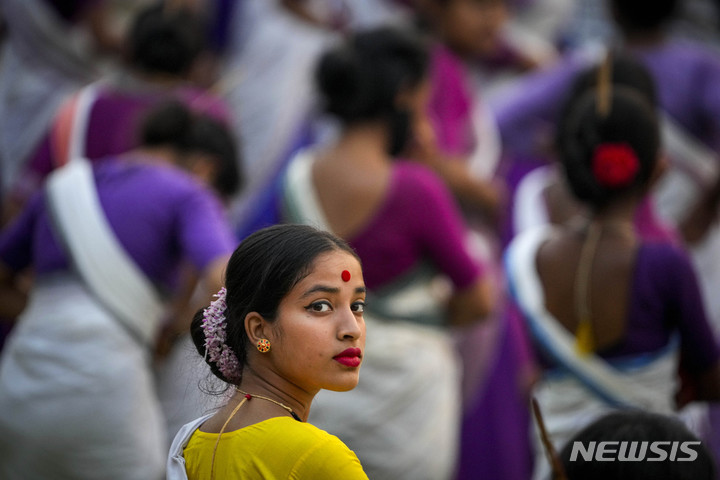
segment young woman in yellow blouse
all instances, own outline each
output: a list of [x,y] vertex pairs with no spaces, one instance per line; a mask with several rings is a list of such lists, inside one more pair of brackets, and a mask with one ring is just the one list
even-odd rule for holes
[[361,266],[357,256],[345,242],[326,232],[299,225],[280,225],[260,230],[243,241],[227,263],[225,285],[213,303],[195,316],[191,329],[194,343],[213,373],[233,389],[228,403],[217,411],[184,426],[173,441],[168,464],[168,478],[196,480],[241,478],[246,479],[367,479],[357,457],[340,439],[306,423],[313,398],[320,389],[344,391],[354,388],[358,380],[365,340],[364,308],[365,290]]

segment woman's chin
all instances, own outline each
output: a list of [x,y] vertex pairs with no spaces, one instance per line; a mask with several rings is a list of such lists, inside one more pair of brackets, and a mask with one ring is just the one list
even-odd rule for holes
[[324,389],[337,392],[344,392],[349,391],[353,389],[357,386],[359,378],[357,375],[353,380],[347,380],[349,381],[334,383],[336,384],[326,386]]

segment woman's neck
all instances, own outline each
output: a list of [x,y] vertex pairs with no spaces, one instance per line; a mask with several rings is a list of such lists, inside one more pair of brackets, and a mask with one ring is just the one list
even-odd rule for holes
[[123,157],[132,161],[140,162],[149,164],[173,166],[177,166],[177,153],[172,148],[166,147],[141,147],[123,155]]
[[593,209],[591,212],[591,221],[598,223],[606,223],[633,222],[638,205],[638,200],[634,198],[608,204],[600,208]]
[[638,204],[636,199],[630,199],[607,205],[602,208],[591,211],[588,226],[593,226],[598,227],[603,231],[610,233],[614,232],[627,240],[633,241],[636,237],[635,230],[635,216]]
[[340,137],[325,153],[324,158],[342,158],[343,162],[351,164],[360,162],[364,168],[375,166],[385,166],[390,159],[386,149],[389,139],[386,126],[380,122],[357,125],[345,128]]
[[[246,366],[241,384],[237,389],[236,395],[242,396],[247,394],[258,397],[266,397],[284,406],[276,405],[279,412],[283,410],[287,411],[283,406],[290,408],[295,415],[301,420],[306,422],[309,415],[310,406],[314,397],[317,392],[307,392],[292,384],[283,379],[277,378],[269,373],[261,375],[257,372]],[[271,404],[274,402],[267,401]]]
[[573,217],[565,224],[568,229],[568,233],[574,236],[578,235],[583,239],[587,233],[590,226],[599,227],[601,230],[609,232],[616,232],[632,240],[636,237],[635,232],[635,217],[638,206],[638,199],[627,199],[627,200],[604,206]]

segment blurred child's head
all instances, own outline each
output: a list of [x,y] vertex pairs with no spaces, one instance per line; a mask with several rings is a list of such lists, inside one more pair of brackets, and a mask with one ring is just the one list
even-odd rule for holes
[[[715,468],[711,455],[698,439],[676,418],[649,412],[632,410],[614,412],[599,419],[578,433],[565,445],[559,454],[568,479],[597,480],[615,479],[620,480],[710,480],[715,479]],[[603,457],[613,457],[613,453],[624,447],[626,457],[629,451],[637,461],[597,461],[595,455],[589,462],[579,453],[577,442],[585,449],[589,448],[594,441],[595,448],[602,442],[607,442],[609,452]],[[621,447],[622,442],[635,442],[634,451],[631,443]],[[657,460],[664,456],[666,460]],[[652,446],[652,442],[660,442]]]

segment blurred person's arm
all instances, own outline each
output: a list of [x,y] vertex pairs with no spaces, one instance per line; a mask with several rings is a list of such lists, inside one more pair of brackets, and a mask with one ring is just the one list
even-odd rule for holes
[[678,372],[680,379],[680,388],[675,398],[678,408],[695,401],[720,401],[720,346],[706,312],[698,278],[693,264],[686,251],[677,247],[670,247],[662,262],[664,275],[658,282],[658,292],[667,302],[667,318],[675,323],[680,339]]
[[0,262],[0,320],[14,320],[22,313],[27,303],[28,296],[27,289],[22,284],[21,278],[18,276],[7,266]]
[[449,324],[455,326],[461,326],[470,324],[484,319],[492,312],[495,303],[494,296],[496,293],[491,281],[486,277],[482,277],[470,286],[464,289],[454,292],[450,298],[448,304],[448,316]]
[[177,221],[177,235],[185,262],[181,265],[178,288],[168,307],[168,317],[162,328],[156,347],[156,354],[160,357],[168,353],[173,342],[181,335],[189,331],[190,324],[195,312],[200,308],[208,305],[213,300],[212,296],[218,292],[224,283],[224,271],[228,260],[237,243],[228,223],[220,201],[212,192],[201,186],[198,181],[197,188],[193,188],[182,202],[181,214]]
[[28,203],[22,212],[8,225],[0,231],[0,318],[13,320],[22,312],[26,304],[32,281],[33,258],[35,243],[36,224],[44,209],[44,195],[38,193]]
[[439,150],[433,127],[427,119],[422,119],[417,122],[414,128],[415,135],[408,154],[412,158],[425,164],[434,170],[444,181],[465,208],[479,213],[493,223],[497,219],[505,198],[505,192],[503,186],[498,183],[478,178],[471,173],[467,159],[445,155]]
[[720,206],[720,178],[719,176],[714,185],[702,195],[699,200],[682,220],[679,225],[679,230],[686,243],[690,245],[694,245],[701,242],[713,224],[717,221],[718,213]]
[[178,338],[189,332],[192,319],[197,310],[206,306],[213,300],[213,296],[218,292],[223,285],[224,271],[230,256],[229,254],[219,257],[210,263],[206,269],[201,273],[188,265],[181,270],[179,288],[169,307],[168,319],[161,329],[156,346],[156,356],[161,359],[168,354]]
[[494,310],[496,293],[491,276],[483,262],[472,254],[471,250],[468,230],[451,193],[438,176],[418,169],[410,180],[414,190],[409,198],[415,205],[418,211],[423,212],[412,225],[420,241],[419,246],[428,256],[433,265],[449,279],[453,290],[449,293],[446,307],[448,324],[458,326],[484,320]]

